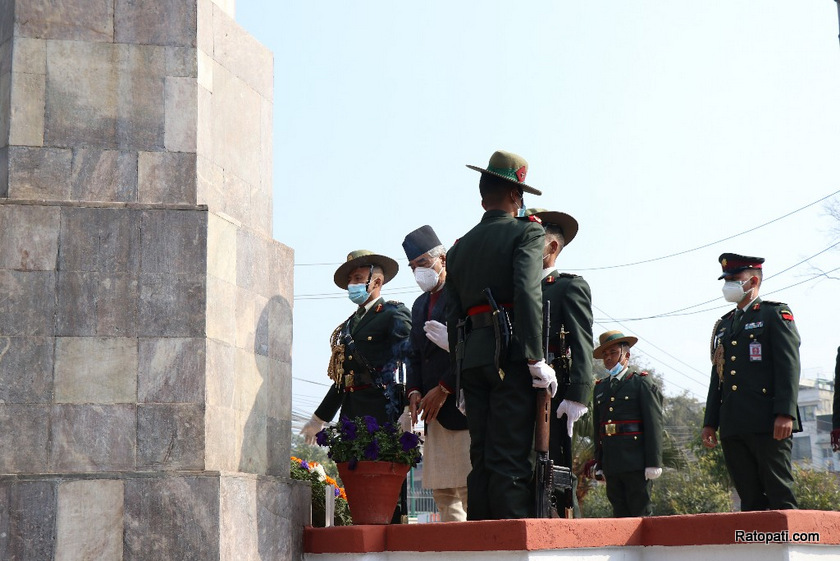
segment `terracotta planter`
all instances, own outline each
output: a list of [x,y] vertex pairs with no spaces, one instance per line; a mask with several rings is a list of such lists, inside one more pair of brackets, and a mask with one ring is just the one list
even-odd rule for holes
[[346,492],[349,507],[354,525],[383,524],[389,524],[391,520],[398,501],[402,484],[410,468],[408,464],[372,461],[359,461],[354,470],[350,470],[347,462],[337,463],[337,467]]

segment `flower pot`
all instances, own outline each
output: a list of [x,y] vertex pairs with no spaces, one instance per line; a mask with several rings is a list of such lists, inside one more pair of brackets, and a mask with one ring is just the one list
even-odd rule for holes
[[337,463],[337,467],[346,492],[350,512],[354,525],[381,524],[390,524],[399,498],[402,484],[410,468],[409,464],[373,461],[359,461],[353,470],[349,469],[348,462]]

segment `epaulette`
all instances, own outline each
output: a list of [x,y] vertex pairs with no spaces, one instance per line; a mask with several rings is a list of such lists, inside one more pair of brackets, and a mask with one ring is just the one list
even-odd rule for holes
[[721,320],[724,320],[729,318],[733,316],[736,310],[734,309],[732,309],[722,316],[721,315]]
[[572,278],[579,277],[579,275],[568,273],[563,272],[558,275],[559,278]]
[[394,300],[388,300],[390,301],[386,301],[386,303],[391,305],[394,306],[402,306],[403,304],[402,302]]
[[644,371],[640,372],[638,372],[638,375],[643,376],[647,376],[649,375],[648,372]]
[[787,304],[782,302],[766,300],[762,300],[761,303],[777,306],[787,306]]
[[523,216],[521,217],[517,216],[516,218],[521,220],[525,220],[539,224],[543,224],[540,218],[535,215],[529,215],[527,216]]

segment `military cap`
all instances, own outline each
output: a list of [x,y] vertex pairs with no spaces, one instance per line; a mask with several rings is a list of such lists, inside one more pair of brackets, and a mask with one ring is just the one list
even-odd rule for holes
[[625,336],[621,331],[613,330],[601,334],[599,337],[599,346],[594,349],[593,353],[593,357],[597,359],[602,359],[604,351],[609,347],[619,343],[626,343],[631,347],[637,343],[638,338],[631,336]]
[[728,275],[732,275],[747,269],[762,269],[762,265],[765,259],[760,257],[745,256],[733,253],[724,253],[719,256],[719,261],[722,267],[722,274],[719,276],[718,281]]
[[384,279],[383,284],[388,282],[396,276],[399,268],[397,262],[390,258],[367,250],[357,250],[348,254],[346,262],[339,266],[334,275],[334,282],[338,287],[346,290],[348,285],[348,277],[351,272],[360,267],[367,267],[373,265],[381,267],[384,273]]
[[564,245],[568,245],[574,238],[578,231],[578,223],[576,219],[566,213],[555,211],[550,211],[539,208],[531,208],[526,211],[526,216],[533,215],[540,219],[544,226],[551,225],[559,228],[562,232],[564,239]]
[[542,195],[541,191],[524,183],[525,178],[528,170],[528,164],[526,160],[518,155],[507,151],[498,150],[491,156],[487,169],[467,164],[467,167],[483,174],[491,175],[513,183],[523,191],[537,195]]
[[442,245],[438,237],[430,225],[424,225],[406,235],[402,243],[407,259],[411,261],[424,254],[434,248]]

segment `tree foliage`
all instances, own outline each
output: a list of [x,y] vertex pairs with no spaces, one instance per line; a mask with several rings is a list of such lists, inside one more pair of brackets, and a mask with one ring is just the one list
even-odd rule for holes
[[813,510],[836,511],[840,510],[840,475],[830,472],[796,468],[794,472],[794,495],[797,500],[799,508],[805,510]]

